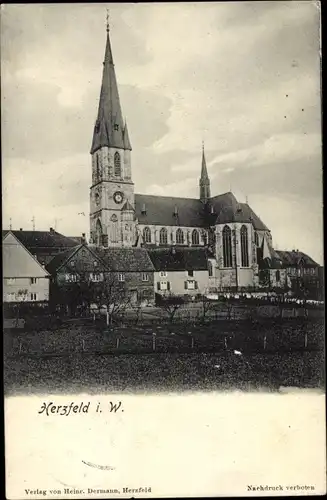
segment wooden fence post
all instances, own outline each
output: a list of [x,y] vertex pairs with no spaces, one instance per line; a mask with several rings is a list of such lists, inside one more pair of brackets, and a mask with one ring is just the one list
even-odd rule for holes
[[156,334],[154,333],[153,332],[152,337],[153,337],[152,344],[153,351],[157,350],[156,349]]
[[119,337],[117,337],[116,342],[116,348],[119,349],[119,345],[120,341]]
[[267,338],[265,334],[263,341],[263,346],[264,350],[266,350],[267,340]]
[[227,338],[225,335],[224,340],[224,346],[226,350],[227,348]]
[[308,342],[308,337],[307,332],[305,332],[304,341],[304,347],[307,348]]
[[19,347],[19,354],[21,354],[22,348],[22,343],[20,340]]
[[82,350],[84,353],[85,349],[85,342],[83,338],[82,340]]
[[191,347],[193,350],[194,346],[194,338],[192,335],[191,340]]

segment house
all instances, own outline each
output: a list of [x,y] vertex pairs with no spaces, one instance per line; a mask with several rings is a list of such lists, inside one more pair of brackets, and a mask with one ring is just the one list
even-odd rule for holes
[[89,305],[92,300],[92,293],[95,289],[96,285],[103,281],[107,268],[99,257],[85,244],[79,244],[67,249],[53,257],[46,267],[51,276],[50,293],[50,303],[52,311],[58,308],[63,309],[69,312],[74,312],[78,306]]
[[281,265],[285,271],[290,281],[291,287],[296,294],[300,293],[305,289],[310,297],[315,298],[319,295],[321,295],[321,291],[323,287],[323,274],[321,271],[321,266],[305,253],[298,250],[293,250],[291,251],[276,251],[280,259]]
[[88,306],[92,303],[101,300],[101,295],[105,303],[104,292],[110,293],[112,298],[122,301],[127,300],[132,303],[139,303],[154,300],[154,292],[153,277],[154,271],[153,266],[145,250],[141,248],[111,249],[102,249],[87,245],[83,243],[56,255],[47,265],[47,269],[51,275],[51,286],[50,290],[51,306],[54,310],[58,306],[72,312],[79,306]]
[[173,248],[152,248],[147,250],[155,270],[154,277],[155,291],[160,294],[165,294],[169,292],[176,295],[202,295],[210,292],[210,284],[214,285],[215,281],[214,272],[215,268],[214,264],[215,260],[211,253],[205,247],[191,248],[171,247]]
[[146,249],[140,247],[108,248],[94,247],[94,251],[102,260],[107,267],[110,273],[114,273],[118,277],[118,281],[124,284],[131,298],[132,303],[154,303],[154,267]]
[[[69,248],[75,247],[78,242],[57,232],[52,228],[48,231],[26,231],[22,229],[10,231],[34,257],[35,256],[40,263],[45,265],[57,254]],[[4,237],[9,231],[4,230],[2,233]]]
[[5,233],[2,241],[3,251],[3,302],[7,304],[15,304],[23,302],[27,304],[47,305],[49,298],[49,280],[50,276],[48,272],[15,235],[11,230]]

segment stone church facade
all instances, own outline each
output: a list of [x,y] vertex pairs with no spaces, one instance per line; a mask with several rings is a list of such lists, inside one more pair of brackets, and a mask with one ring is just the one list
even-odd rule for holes
[[127,126],[122,114],[108,27],[101,89],[97,118],[95,123],[91,150],[92,164],[92,184],[90,190],[90,243],[97,246],[110,247],[123,247],[142,246],[150,248],[157,247],[206,247],[214,259],[214,276],[216,288],[221,289],[233,287],[237,289],[259,287],[260,263],[267,259],[278,264],[277,255],[273,248],[271,232],[255,213],[247,203],[240,203],[231,192],[212,196],[204,149],[202,149],[201,171],[199,181],[199,195],[197,199],[139,194],[135,193],[132,178],[132,149]]

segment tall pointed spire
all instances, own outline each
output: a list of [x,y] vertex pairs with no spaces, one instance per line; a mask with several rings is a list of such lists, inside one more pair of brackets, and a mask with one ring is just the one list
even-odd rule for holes
[[204,142],[202,142],[202,160],[201,171],[201,175],[199,183],[200,189],[200,200],[206,203],[210,197],[211,196],[210,191],[210,182],[207,170],[205,154],[204,149]]
[[103,71],[99,105],[97,117],[94,130],[91,151],[91,155],[99,148],[104,146],[124,149],[124,125],[121,108],[115,71],[113,60],[109,31],[109,17],[107,11],[106,28],[107,35],[106,40],[105,56],[103,66]]
[[131,144],[130,142],[128,130],[127,126],[126,119],[125,120],[123,132],[124,148],[124,149],[128,150],[132,150]]

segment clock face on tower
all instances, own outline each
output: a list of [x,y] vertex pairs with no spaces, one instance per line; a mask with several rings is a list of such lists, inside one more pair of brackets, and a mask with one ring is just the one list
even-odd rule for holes
[[114,193],[113,198],[115,202],[115,203],[119,204],[123,202],[124,197],[123,193],[119,191],[118,191]]

